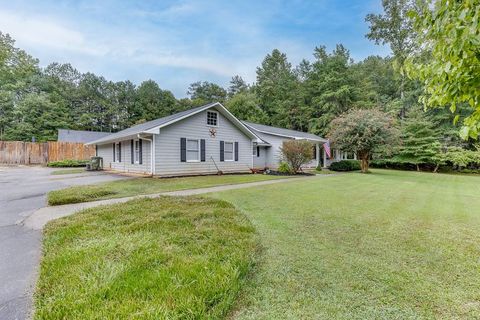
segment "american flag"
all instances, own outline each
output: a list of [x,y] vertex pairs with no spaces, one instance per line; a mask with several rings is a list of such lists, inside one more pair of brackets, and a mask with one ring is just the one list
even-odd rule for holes
[[325,151],[329,159],[330,157],[331,159],[331,156],[330,143],[328,139],[323,145]]

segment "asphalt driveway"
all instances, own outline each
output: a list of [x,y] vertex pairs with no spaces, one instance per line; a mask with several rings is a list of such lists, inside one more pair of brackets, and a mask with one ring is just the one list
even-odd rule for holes
[[39,167],[4,167],[0,167],[0,319],[4,320],[17,319],[27,319],[30,315],[33,288],[40,256],[41,240],[41,231],[29,229],[21,223],[36,210],[46,205],[46,193],[51,190],[60,189],[73,185],[89,184],[126,178],[121,176],[105,173],[89,173],[58,175],[50,175],[55,169]]

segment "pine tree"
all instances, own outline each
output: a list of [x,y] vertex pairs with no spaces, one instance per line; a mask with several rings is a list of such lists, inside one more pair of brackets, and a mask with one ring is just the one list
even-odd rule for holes
[[423,113],[418,112],[414,112],[404,121],[401,135],[402,141],[402,145],[396,158],[400,161],[415,164],[418,172],[420,169],[420,164],[431,164],[436,166],[435,172],[438,168],[441,145],[439,141],[439,134],[433,127],[432,122],[428,121]]

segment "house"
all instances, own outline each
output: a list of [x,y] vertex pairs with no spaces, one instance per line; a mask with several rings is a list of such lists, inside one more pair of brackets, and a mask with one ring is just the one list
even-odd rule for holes
[[57,141],[62,142],[83,143],[87,143],[107,136],[112,133],[107,132],[85,131],[78,130],[62,129],[58,129],[58,134]]
[[280,148],[283,141],[290,139],[305,139],[315,144],[315,158],[308,166],[315,167],[322,162],[321,147],[326,140],[318,136],[312,134],[267,126],[241,121],[234,116],[221,104],[216,102],[181,112],[134,126],[86,144],[96,145],[97,155],[103,158],[105,167],[113,170],[149,174],[160,176],[170,176],[214,174],[220,170],[225,173],[234,173],[249,172],[253,168],[277,168],[280,162]]

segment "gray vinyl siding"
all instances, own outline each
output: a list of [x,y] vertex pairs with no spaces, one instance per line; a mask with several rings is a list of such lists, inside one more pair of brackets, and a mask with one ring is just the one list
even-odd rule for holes
[[[204,174],[213,174],[217,172],[214,162],[215,161],[220,170],[226,173],[249,172],[252,165],[252,140],[241,131],[220,113],[218,115],[219,119],[218,126],[214,127],[216,131],[216,136],[211,138],[210,131],[211,127],[206,125],[206,110],[168,126],[160,129],[160,133],[155,136],[155,174],[161,176],[191,175]],[[205,139],[206,158],[206,162],[181,162],[180,138],[195,139]],[[239,154],[238,161],[220,161],[220,141],[238,142],[239,146]]]
[[[253,156],[254,168],[261,169],[265,169],[263,168],[267,167],[266,163],[267,156],[266,158],[267,151],[269,148],[270,147],[259,146],[260,150],[259,156],[255,155]],[[253,151],[252,149],[252,153],[253,155]]]
[[[292,140],[291,138],[284,137],[262,133],[260,132],[255,132],[259,137],[268,142],[272,146],[261,150],[261,151],[265,151],[264,154],[265,159],[264,160],[265,165],[263,166],[273,169],[277,169],[282,159],[280,148],[282,147],[283,141]],[[317,163],[315,159],[303,167],[316,167]],[[255,165],[262,162],[255,162]]]
[[151,162],[150,158],[151,150],[150,142],[146,140],[142,140],[142,164],[131,164],[131,140],[123,140],[121,150],[121,162],[113,162],[113,143],[106,144],[102,145],[98,145],[98,156],[102,157],[104,162],[104,169],[110,169],[118,171],[127,172],[137,173],[150,174],[150,166]]

